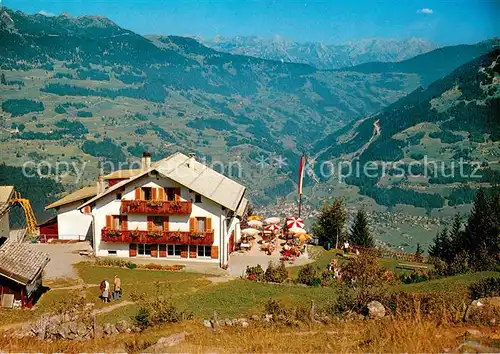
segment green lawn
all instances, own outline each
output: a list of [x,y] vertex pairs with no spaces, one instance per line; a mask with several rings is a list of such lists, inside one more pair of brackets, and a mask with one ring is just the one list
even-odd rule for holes
[[464,274],[431,280],[429,281],[412,284],[405,284],[399,285],[394,289],[412,292],[451,292],[466,291],[469,285],[475,282],[488,277],[500,277],[500,272],[488,271],[490,272],[480,272]]
[[[332,303],[336,297],[336,289],[316,287],[312,288],[299,285],[288,285],[252,282],[246,280],[238,279],[199,288],[195,291],[173,294],[170,299],[179,309],[191,312],[198,318],[206,318],[212,316],[215,310],[220,318],[240,316],[247,316],[252,313],[261,311],[266,302],[271,299],[277,300],[286,305],[308,305],[313,299],[318,307]],[[130,305],[99,316],[98,321],[103,322],[116,321],[120,319],[127,319],[134,315],[137,309],[137,305]]]

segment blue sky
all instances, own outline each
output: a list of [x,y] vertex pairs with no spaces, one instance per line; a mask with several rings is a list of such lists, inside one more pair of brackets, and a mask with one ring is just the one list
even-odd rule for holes
[[53,14],[68,12],[74,16],[88,14],[102,15],[110,18],[123,27],[142,34],[200,35],[204,37],[246,35],[254,35],[264,37],[280,36],[297,41],[320,41],[326,43],[341,43],[366,38],[398,38],[419,37],[427,39],[440,45],[463,43],[472,43],[495,36],[500,36],[500,0],[486,1],[427,1],[411,0],[389,1],[365,1],[347,0],[301,1],[279,0],[274,1],[216,0],[85,0],[0,0],[2,5],[30,13],[42,12]]

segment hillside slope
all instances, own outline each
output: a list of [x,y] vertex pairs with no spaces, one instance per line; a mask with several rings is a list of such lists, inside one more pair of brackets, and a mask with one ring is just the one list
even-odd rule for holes
[[418,55],[409,59],[398,62],[370,62],[362,64],[356,66],[340,68],[339,71],[347,71],[365,73],[392,73],[397,72],[418,74],[422,79],[423,84],[426,86],[432,82],[447,75],[460,66],[476,58],[486,54],[500,45],[500,39],[494,39],[485,41],[472,45],[458,45],[445,47],[436,49],[424,54]]
[[[345,182],[360,187],[361,194],[372,197],[380,204],[390,206],[397,204],[408,204],[429,209],[457,205],[470,202],[474,195],[474,189],[480,186],[486,187],[500,181],[499,164],[500,151],[498,142],[500,138],[500,48],[462,66],[446,77],[433,83],[426,89],[420,88],[374,115],[345,127],[315,145],[318,161],[359,159],[361,163],[376,162],[380,173],[375,177],[360,176],[347,178]],[[386,174],[382,175],[382,167],[385,163]],[[427,164],[428,161],[436,161],[437,165]],[[405,173],[399,173],[398,168],[402,168]]]
[[[157,159],[175,151],[196,152],[209,163],[221,162],[225,173],[234,172],[228,163],[232,162],[239,166],[235,178],[252,187],[250,196],[260,205],[272,201],[278,195],[285,195],[294,188],[296,162],[301,151],[311,146],[313,141],[322,137],[355,118],[376,112],[415,89],[421,83],[417,74],[370,74],[322,71],[305,64],[285,63],[217,52],[190,38],[171,36],[146,38],[118,26],[108,19],[94,16],[81,17],[29,15],[2,7],[0,11],[0,67],[4,78],[0,84],[3,114],[0,118],[2,161],[12,165],[21,165],[25,160],[42,161],[70,160],[78,164],[88,163],[80,184],[94,180],[98,172],[98,164],[106,160],[130,162],[147,149]],[[74,171],[62,181],[74,184]],[[267,161],[260,170],[258,161]]]

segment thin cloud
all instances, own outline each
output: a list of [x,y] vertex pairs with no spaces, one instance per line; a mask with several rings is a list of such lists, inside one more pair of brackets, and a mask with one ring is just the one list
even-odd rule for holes
[[37,13],[44,16],[50,17],[57,16],[53,13],[51,13],[44,10],[41,10]]
[[422,14],[429,15],[434,13],[433,9],[429,8],[422,8],[417,10],[417,13]]

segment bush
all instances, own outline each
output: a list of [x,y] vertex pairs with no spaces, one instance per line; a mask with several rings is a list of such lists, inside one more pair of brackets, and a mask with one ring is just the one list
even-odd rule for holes
[[469,294],[472,299],[477,299],[487,297],[493,297],[500,296],[500,277],[490,277],[485,279],[480,280],[474,283],[469,286]]
[[301,284],[304,284],[310,286],[313,284],[314,279],[318,279],[317,276],[317,267],[314,266],[310,264],[305,265],[299,269],[297,281]]
[[408,274],[401,274],[400,279],[402,282],[406,284],[417,283],[430,280],[430,276],[427,273],[418,271],[413,271],[412,273]]
[[149,327],[150,323],[149,318],[150,316],[149,309],[145,307],[140,307],[137,312],[135,316],[132,318],[136,326],[137,326],[142,329]]
[[268,267],[265,272],[264,276],[264,280],[268,282],[281,283],[283,283],[288,277],[288,273],[283,262],[280,262],[277,266],[271,261],[270,260]]
[[258,265],[254,267],[247,266],[246,271],[246,275],[247,279],[251,280],[260,281],[264,281],[264,271],[260,265]]
[[137,266],[137,265],[133,263],[129,263],[128,265],[127,263],[127,268],[131,269],[131,270],[136,268]]

